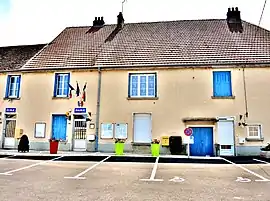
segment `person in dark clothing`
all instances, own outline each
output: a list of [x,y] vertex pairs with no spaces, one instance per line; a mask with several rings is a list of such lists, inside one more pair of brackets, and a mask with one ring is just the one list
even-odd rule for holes
[[19,142],[18,148],[18,152],[21,152],[19,151],[24,152],[29,152],[29,141],[27,135],[24,134],[24,136],[23,134]]

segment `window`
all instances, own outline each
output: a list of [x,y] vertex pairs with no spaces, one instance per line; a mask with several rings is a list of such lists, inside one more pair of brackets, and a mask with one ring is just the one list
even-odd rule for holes
[[259,125],[249,125],[248,127],[247,125],[248,137],[249,138],[261,138],[261,126]]
[[70,74],[68,73],[60,73],[62,74],[58,73],[60,74],[55,74],[54,92],[54,97],[68,97],[69,85],[70,78]]
[[231,77],[231,72],[229,71],[216,71],[214,72],[213,73],[213,93],[214,97],[231,97],[232,95]]
[[130,74],[129,77],[129,97],[156,97],[156,73],[152,73],[154,74]]
[[10,75],[7,77],[6,94],[6,98],[19,98],[20,89],[20,85],[21,77],[20,75]]

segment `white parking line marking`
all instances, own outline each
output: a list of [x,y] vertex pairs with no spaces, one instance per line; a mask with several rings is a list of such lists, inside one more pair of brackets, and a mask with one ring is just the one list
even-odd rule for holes
[[178,182],[184,182],[186,180],[177,176],[175,176],[175,177],[169,180],[169,181]]
[[94,168],[102,163],[111,157],[112,156],[109,156],[107,157],[101,161],[92,166],[91,166],[87,169],[84,171],[73,177],[65,177],[63,178],[70,179],[85,179],[85,177],[80,177],[83,175]]
[[239,182],[244,182],[242,183],[251,182],[251,180],[247,178],[239,177],[237,177],[236,181]]
[[253,160],[267,164],[270,164],[270,163],[262,160],[254,159]]
[[160,157],[157,157],[155,163],[151,174],[150,179],[139,179],[142,181],[163,181],[163,179],[154,179],[156,174],[158,164],[159,158]]
[[262,181],[269,182],[270,180],[252,171],[238,164],[236,164],[224,158],[221,158],[227,162],[232,164],[246,171],[255,176],[260,178],[262,180],[254,180],[257,181]]
[[33,167],[46,163],[52,161],[59,159],[65,156],[61,156],[47,161],[44,161],[37,163],[27,166],[17,169],[9,171],[4,173],[0,173],[0,175],[5,175],[9,176],[13,174],[10,174],[16,172],[23,170]]

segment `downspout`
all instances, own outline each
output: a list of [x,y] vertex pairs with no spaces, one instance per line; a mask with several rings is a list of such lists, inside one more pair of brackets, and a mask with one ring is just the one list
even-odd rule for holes
[[99,133],[99,125],[100,109],[100,104],[101,88],[101,70],[99,65],[98,68],[98,82],[97,99],[96,116],[96,124],[95,137],[96,135],[95,142],[95,149],[96,153],[98,151],[98,147]]
[[243,83],[244,87],[243,85],[244,89],[244,97],[245,109],[245,113],[244,117],[246,117],[244,119],[246,124],[246,119],[248,116],[248,105],[247,96],[246,83],[245,70],[245,66],[243,66]]

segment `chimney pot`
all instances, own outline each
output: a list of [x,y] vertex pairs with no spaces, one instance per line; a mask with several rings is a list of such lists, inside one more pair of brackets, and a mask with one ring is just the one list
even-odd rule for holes
[[104,19],[105,18],[101,17],[101,25],[104,25],[105,24]]

